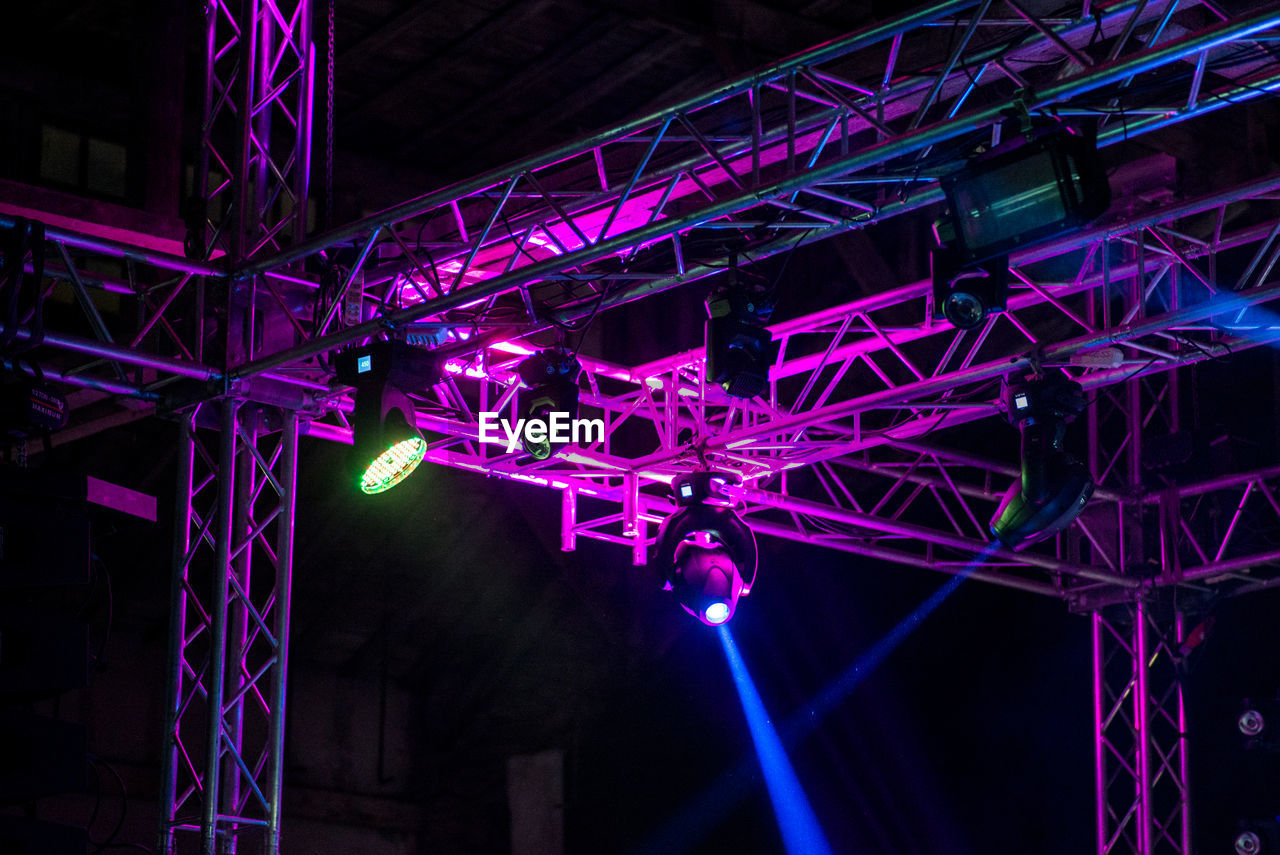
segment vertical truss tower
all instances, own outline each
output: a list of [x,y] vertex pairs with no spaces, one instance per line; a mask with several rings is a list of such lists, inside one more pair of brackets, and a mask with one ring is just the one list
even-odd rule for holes
[[[246,389],[225,388],[182,414],[182,459],[175,541],[160,852],[278,853],[279,842],[299,415],[292,408],[255,401]],[[206,5],[206,79],[197,191],[205,219],[188,233],[187,252],[231,272],[252,259],[283,250],[304,236],[307,210],[314,54],[310,0],[214,0]],[[272,283],[256,277],[222,280],[228,287],[209,289],[223,305],[205,314],[206,281],[198,284],[199,315],[189,353],[212,356],[225,369],[255,358],[265,330],[288,322]]]

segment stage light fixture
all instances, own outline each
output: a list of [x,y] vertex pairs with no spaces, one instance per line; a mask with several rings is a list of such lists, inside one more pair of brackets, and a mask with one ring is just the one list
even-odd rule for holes
[[1273,855],[1280,852],[1280,816],[1262,820],[1244,820],[1237,822],[1233,844],[1233,851],[1238,855]]
[[736,266],[731,266],[729,285],[712,293],[706,300],[707,318],[705,330],[706,364],[708,382],[719,384],[730,396],[746,398],[756,397],[767,389],[769,368],[776,358],[777,347],[765,325],[771,315],[774,302],[763,287],[742,284],[738,281]]
[[1280,721],[1280,696],[1275,700],[1261,700],[1246,698],[1242,700],[1241,711],[1236,718],[1236,727],[1243,740],[1243,748],[1247,751],[1271,754],[1280,754],[1280,736],[1276,732],[1275,722]]
[[[581,367],[574,355],[560,350],[550,349],[538,352],[521,362],[517,371],[525,387],[519,394],[520,419],[539,420],[545,425],[550,425],[552,413],[564,413],[566,424],[577,418],[579,405],[578,377]],[[537,460],[547,460],[560,443],[552,442],[550,431],[541,431],[541,439],[530,437],[530,431],[521,433],[521,444],[525,451]]]
[[364,494],[377,494],[396,486],[415,470],[425,455],[426,443],[412,423],[414,408],[406,395],[386,382],[373,387],[357,390],[353,426],[356,462],[362,468],[359,487]]
[[963,330],[979,326],[990,314],[1006,310],[1008,288],[1008,254],[1014,250],[1032,246],[1087,225],[1103,214],[1110,204],[1110,188],[1096,146],[1096,125],[1076,129],[1056,124],[1037,131],[1028,126],[1014,141],[972,158],[963,167],[939,180],[947,200],[948,212],[934,226],[939,246],[931,255],[934,315]]
[[734,512],[723,488],[728,484],[737,482],[736,476],[725,473],[700,472],[678,477],[672,485],[679,510],[663,521],[657,535],[656,565],[661,572],[664,590],[672,591],[683,608],[706,625],[722,625],[732,618],[739,598],[748,594],[754,582],[757,568],[757,550],[754,534]]
[[397,485],[411,474],[423,460],[428,446],[416,427],[415,410],[411,401],[402,388],[424,389],[440,380],[443,375],[439,360],[431,354],[401,342],[379,341],[341,351],[334,360],[339,381],[356,388],[352,425],[354,450],[352,457],[360,492],[371,495],[381,493]]
[[1006,311],[1008,284],[1007,255],[968,266],[963,265],[956,250],[948,247],[934,247],[930,253],[934,318],[944,318],[958,329],[970,329],[980,326],[990,314]]
[[1006,395],[1009,422],[1018,426],[1021,436],[1021,477],[1006,493],[990,523],[991,534],[1006,547],[1019,550],[1061,532],[1079,515],[1093,493],[1094,483],[1085,466],[1063,449],[1066,424],[1080,414],[1086,403],[1080,385],[1059,375],[1032,378],[1022,383],[1009,385]]
[[1057,124],[1017,136],[1013,141],[969,160],[963,167],[940,180],[950,215],[938,224],[939,239],[956,252],[960,264],[967,267],[1053,238],[1091,223],[1107,210],[1111,197],[1104,167],[1096,148],[1096,124],[1073,128]]
[[1246,737],[1256,737],[1261,735],[1265,728],[1265,719],[1261,713],[1257,710],[1249,709],[1240,715],[1237,721],[1238,730]]

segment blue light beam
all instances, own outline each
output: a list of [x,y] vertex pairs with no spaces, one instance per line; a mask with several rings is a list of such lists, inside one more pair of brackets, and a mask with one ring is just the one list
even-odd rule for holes
[[833,855],[830,847],[788,757],[726,623],[717,628],[752,737],[766,786],[770,796],[786,850],[791,855]]
[[791,744],[817,727],[821,720],[834,710],[934,611],[945,601],[968,576],[1001,547],[999,541],[993,541],[977,554],[969,564],[940,587],[861,655],[840,675],[828,684],[807,708],[797,711],[789,720],[784,730],[787,743]]
[[[792,745],[812,731],[878,667],[914,630],[943,603],[970,574],[1001,548],[998,541],[992,541],[977,554],[965,568],[948,580],[860,656],[841,674],[824,688],[812,703],[794,713],[781,728],[786,743]],[[633,851],[633,855],[672,855],[688,852],[750,792],[752,784],[748,768],[749,760],[744,758],[717,781],[667,819],[647,842]]]

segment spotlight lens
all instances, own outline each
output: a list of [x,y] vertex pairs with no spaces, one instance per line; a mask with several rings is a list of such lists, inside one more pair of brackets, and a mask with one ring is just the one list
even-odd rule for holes
[[963,291],[953,291],[947,298],[943,308],[945,318],[953,325],[960,329],[971,329],[981,324],[985,319],[987,311],[983,301],[977,296],[971,293]]
[[1246,831],[1238,835],[1234,843],[1234,848],[1238,855],[1256,855],[1262,851],[1262,841],[1256,833],[1250,831]]
[[710,605],[705,612],[705,616],[708,623],[715,625],[724,623],[729,618],[729,607],[726,603],[718,602]]
[[371,463],[362,476],[360,486],[363,493],[372,495],[383,492],[398,484],[416,469],[425,455],[426,443],[421,437],[411,437],[393,445],[381,454]]
[[1239,730],[1244,736],[1255,737],[1259,735],[1264,731],[1266,724],[1264,717],[1259,711],[1250,709],[1241,714],[1238,719],[1237,724]]

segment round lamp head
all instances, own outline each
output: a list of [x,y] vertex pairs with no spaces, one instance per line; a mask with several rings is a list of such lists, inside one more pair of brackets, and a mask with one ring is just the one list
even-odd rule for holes
[[697,532],[677,546],[675,553],[676,571],[672,589],[681,605],[687,612],[704,623],[712,626],[726,623],[733,615],[738,600],[744,591],[745,586],[737,565],[728,550],[704,532]]
[[943,305],[943,312],[945,319],[958,329],[970,329],[980,326],[984,321],[988,313],[987,306],[979,295],[960,289],[955,289],[947,296]]
[[1263,847],[1261,839],[1257,834],[1251,831],[1246,831],[1237,835],[1234,842],[1234,851],[1240,855],[1259,855],[1263,852]]
[[1240,733],[1248,737],[1255,737],[1261,735],[1265,729],[1266,725],[1265,719],[1261,711],[1250,709],[1242,713],[1237,720],[1237,726]]
[[361,492],[370,495],[383,492],[397,485],[412,473],[424,459],[427,445],[412,423],[413,407],[407,396],[387,383],[362,389],[357,392],[353,422],[354,448],[354,463]]
[[722,602],[716,602],[707,607],[704,613],[703,619],[710,625],[718,625],[725,622],[731,617],[732,611],[731,607],[727,604]]
[[730,508],[699,503],[683,506],[663,522],[658,532],[655,562],[661,573],[663,588],[672,591],[684,609],[707,625],[721,625],[732,618],[739,598],[746,595],[754,582],[757,563],[757,551],[754,534]]

